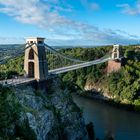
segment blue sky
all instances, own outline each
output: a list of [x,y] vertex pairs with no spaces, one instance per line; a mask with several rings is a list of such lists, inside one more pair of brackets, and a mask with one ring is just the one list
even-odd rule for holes
[[26,37],[35,36],[45,37],[48,44],[53,45],[94,45],[117,44],[132,44],[139,43],[140,37],[140,0],[0,0],[0,44],[15,43],[24,43]]

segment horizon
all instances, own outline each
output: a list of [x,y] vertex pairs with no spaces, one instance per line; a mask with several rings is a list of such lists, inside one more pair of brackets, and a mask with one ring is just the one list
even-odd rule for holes
[[[112,46],[113,48],[113,45],[118,45],[116,44],[105,44],[103,45],[51,45],[51,47],[65,47],[63,48],[67,47],[66,48],[70,47],[75,48],[73,47],[78,48],[88,48],[92,47],[90,48],[95,47],[107,47]],[[25,45],[21,43],[17,44],[0,44],[0,46],[4,46],[13,45],[11,46],[17,45],[15,46],[19,45],[17,46],[21,45]],[[123,45],[117,44],[120,46],[139,46],[140,44],[133,44]],[[45,43],[46,43],[46,42],[45,41]]]
[[45,37],[48,45],[55,46],[104,46],[108,45],[117,44],[126,45],[139,44],[140,40],[139,30],[140,12],[140,0],[136,0],[135,2],[131,0],[126,0],[123,3],[122,0],[114,1],[109,0],[109,5],[106,1],[100,0],[77,0],[77,3],[73,0],[67,0],[67,2],[63,0],[20,0],[20,4],[18,0],[6,0],[4,1],[0,0],[0,16],[1,20],[0,33],[0,44],[24,44],[26,36],[38,36]]

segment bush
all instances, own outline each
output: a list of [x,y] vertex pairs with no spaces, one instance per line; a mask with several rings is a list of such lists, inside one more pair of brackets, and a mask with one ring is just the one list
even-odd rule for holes
[[140,99],[138,99],[134,101],[134,105],[135,105],[134,109],[137,111],[140,111]]

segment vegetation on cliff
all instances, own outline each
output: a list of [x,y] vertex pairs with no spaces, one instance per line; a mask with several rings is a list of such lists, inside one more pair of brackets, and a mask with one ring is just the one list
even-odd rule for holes
[[[73,84],[81,88],[82,89],[84,89],[86,83],[93,83],[93,85],[98,85],[98,88],[100,88],[102,93],[103,92],[107,92],[109,96],[113,97],[115,102],[119,102],[125,104],[130,104],[135,105],[134,109],[136,110],[140,110],[140,51],[138,47],[132,46],[128,46],[130,47],[125,46],[124,48],[123,46],[121,51],[123,56],[125,56],[124,62],[124,66],[122,66],[121,70],[117,72],[112,73],[108,75],[107,74],[106,67],[107,69],[107,63],[95,65],[95,66],[90,67],[69,72],[61,75],[63,80],[64,81],[68,83],[70,87]],[[96,54],[91,48],[90,50],[90,54],[92,57],[92,59],[96,59],[100,52],[96,51],[95,50]],[[106,49],[104,50],[101,48],[99,48],[103,55],[108,51],[108,48],[104,48]],[[88,54],[83,57],[88,60]]]
[[[69,87],[72,87],[69,89],[75,88],[71,85],[74,85],[79,88],[83,90],[85,86],[86,83],[93,83],[93,85],[97,85],[101,90],[101,92],[107,92],[108,95],[113,97],[115,102],[120,103],[127,104],[131,104],[135,106],[134,109],[136,110],[140,110],[140,51],[138,47],[134,46],[125,46],[121,48],[121,55],[125,57],[124,62],[124,66],[117,72],[112,73],[108,75],[107,74],[107,63],[95,65],[91,67],[81,69],[69,72],[65,74],[62,74],[61,76],[64,82],[68,83]],[[85,50],[89,50],[90,54],[91,60],[95,59],[99,57],[99,50],[102,55],[102,56],[108,52],[110,48],[108,47],[107,48],[89,49],[85,49],[81,50],[84,51],[88,54]],[[84,58],[85,60],[89,60],[89,56],[85,55]],[[69,54],[70,50],[68,50],[67,54]]]
[[17,137],[19,140],[21,139],[32,140],[36,140],[35,135],[34,133],[28,125],[28,121],[26,120],[23,121],[25,122],[21,122],[20,117],[22,111],[23,113],[24,109],[19,102],[19,101],[12,88],[4,87],[0,85],[0,119],[0,140],[15,140]]

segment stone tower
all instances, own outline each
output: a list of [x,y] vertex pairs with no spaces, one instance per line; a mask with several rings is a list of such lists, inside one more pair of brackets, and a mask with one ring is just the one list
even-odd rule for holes
[[45,49],[44,42],[45,38],[36,37],[34,38],[30,38],[26,39],[26,43],[27,43],[25,50],[24,67],[25,75],[30,78],[35,78],[37,80],[43,80],[47,79],[48,73],[48,67],[47,62]]
[[112,58],[113,59],[119,59],[120,58],[119,45],[113,45]]
[[108,62],[107,71],[108,74],[114,72],[116,72],[120,70],[122,65],[122,60],[121,62],[120,56],[119,45],[113,45],[113,50],[111,56],[112,59],[115,59],[113,60],[109,60]]

